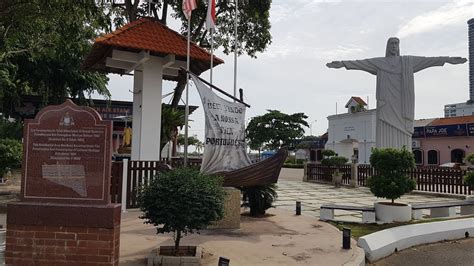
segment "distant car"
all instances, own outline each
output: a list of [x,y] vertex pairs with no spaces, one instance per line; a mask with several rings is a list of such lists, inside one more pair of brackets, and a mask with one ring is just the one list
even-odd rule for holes
[[460,169],[461,164],[460,163],[450,162],[449,163],[445,163],[440,165],[439,167],[444,167],[451,168]]

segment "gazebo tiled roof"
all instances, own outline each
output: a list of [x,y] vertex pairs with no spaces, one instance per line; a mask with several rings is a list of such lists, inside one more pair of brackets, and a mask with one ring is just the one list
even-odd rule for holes
[[[111,55],[113,49],[132,52],[149,51],[151,55],[163,57],[170,54],[175,55],[176,60],[186,61],[187,49],[187,39],[183,36],[152,18],[141,18],[122,27],[108,34],[106,34],[96,39],[91,51],[85,60],[82,66],[83,69],[96,70],[109,73],[115,73],[122,74],[126,72],[122,69],[106,66],[105,59]],[[191,42],[190,53],[191,62],[190,63],[190,70],[195,73],[199,74],[209,69],[211,56],[206,50]],[[223,63],[223,60],[214,56],[214,66]],[[170,76],[164,76],[165,79],[172,80],[176,80],[176,77]]]

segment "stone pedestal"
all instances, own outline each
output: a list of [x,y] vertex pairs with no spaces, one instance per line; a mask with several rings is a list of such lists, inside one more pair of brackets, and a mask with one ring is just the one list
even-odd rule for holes
[[357,163],[353,163],[352,165],[351,163],[351,175],[350,186],[356,188],[354,187],[358,187],[358,165]]
[[304,162],[304,169],[303,182],[307,182],[308,180],[308,162]]
[[241,190],[231,187],[224,187],[227,194],[224,206],[224,217],[220,220],[214,223],[207,228],[211,229],[240,229],[241,200]]
[[98,205],[81,205],[45,203],[17,202],[8,204],[7,215],[7,230],[5,260],[7,265],[77,265],[81,264],[94,265],[118,265],[119,257],[120,223],[120,204]]

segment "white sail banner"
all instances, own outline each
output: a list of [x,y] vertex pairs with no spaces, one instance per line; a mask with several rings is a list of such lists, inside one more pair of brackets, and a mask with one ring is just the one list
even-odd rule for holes
[[201,97],[202,102],[205,115],[205,129],[204,152],[201,167],[201,172],[208,173],[212,173],[235,170],[252,164],[245,150],[245,106],[240,103],[227,101],[218,96],[200,80],[192,74],[191,76]]

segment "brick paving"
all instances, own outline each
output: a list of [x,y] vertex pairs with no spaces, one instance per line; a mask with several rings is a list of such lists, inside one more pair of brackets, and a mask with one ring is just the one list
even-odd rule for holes
[[[306,182],[302,182],[303,173],[303,169],[287,169],[283,168],[277,186],[278,198],[274,205],[279,208],[295,211],[295,202],[300,200],[302,207],[302,214],[319,218],[321,205],[331,203],[358,206],[373,206],[374,202],[379,201],[386,201],[388,200],[377,198],[372,195],[368,188],[362,187],[355,188],[345,187],[336,188],[332,185]],[[421,203],[445,201],[455,200],[454,199],[437,196],[414,194],[406,194],[395,201],[402,203]],[[360,222],[362,217],[362,213],[349,211],[335,210],[335,220],[342,221],[351,221]],[[428,215],[429,210],[424,210],[424,215]],[[456,212],[460,213],[459,206]]]

